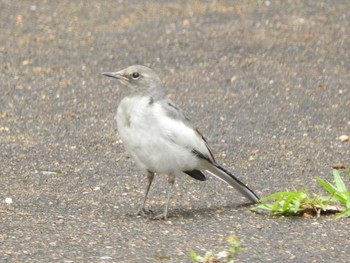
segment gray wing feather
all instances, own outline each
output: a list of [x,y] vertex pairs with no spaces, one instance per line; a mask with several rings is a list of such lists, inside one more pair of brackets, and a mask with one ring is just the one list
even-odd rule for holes
[[[180,120],[189,127],[193,129],[197,134],[204,142],[209,153],[209,156],[205,156],[205,159],[209,159],[212,163],[216,164],[216,162],[212,153],[207,144],[207,142],[203,135],[195,128],[193,126],[189,118],[186,117],[183,113],[172,101],[168,99],[165,99],[158,102],[161,104],[165,111],[168,117],[172,118],[176,120]],[[191,150],[197,155],[198,154],[203,155],[203,153],[197,153],[195,149]]]
[[165,99],[157,102],[160,103],[164,109],[166,113],[169,117],[177,120],[181,120],[187,125],[191,127],[190,121],[183,113],[172,101],[168,99]]

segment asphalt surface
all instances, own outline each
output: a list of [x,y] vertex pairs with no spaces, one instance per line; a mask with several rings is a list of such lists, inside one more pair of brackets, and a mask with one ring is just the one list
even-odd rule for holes
[[[226,237],[233,234],[241,239],[244,251],[237,256],[237,262],[350,262],[350,219],[335,220],[333,216],[317,218],[277,217],[250,212],[245,199],[232,189],[214,178],[202,183],[185,176],[178,178],[171,202],[169,222],[155,221],[134,215],[143,198],[146,180],[125,153],[115,128],[114,113],[124,91],[115,82],[102,76],[100,72],[118,70],[133,64],[145,64],[155,69],[163,79],[170,97],[179,105],[207,139],[218,162],[234,173],[261,196],[287,189],[307,187],[311,193],[321,191],[315,179],[319,176],[331,180],[332,165],[339,163],[350,166],[350,143],[340,142],[338,136],[350,134],[350,44],[349,1],[159,1],[144,3],[137,1],[19,1],[1,0],[0,5],[1,110],[0,115],[0,262],[190,262],[189,251],[193,248],[199,255],[208,251],[219,252],[226,248]],[[151,191],[149,204],[156,213],[162,211],[165,201],[166,176],[158,176]]]

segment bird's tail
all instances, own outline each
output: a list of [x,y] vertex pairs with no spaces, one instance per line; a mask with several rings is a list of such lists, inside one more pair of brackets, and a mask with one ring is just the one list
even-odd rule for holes
[[204,167],[205,170],[211,174],[227,183],[233,187],[237,190],[244,196],[254,203],[260,202],[259,201],[259,197],[247,186],[233,175],[223,168],[221,166],[212,164],[208,162],[205,162]]

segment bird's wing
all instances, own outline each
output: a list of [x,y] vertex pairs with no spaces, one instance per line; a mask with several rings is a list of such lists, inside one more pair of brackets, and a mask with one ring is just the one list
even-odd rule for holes
[[157,102],[155,106],[157,107],[156,111],[159,116],[158,121],[159,119],[161,127],[164,127],[164,131],[166,135],[172,141],[177,144],[182,146],[192,152],[196,155],[208,160],[213,163],[215,163],[214,157],[208,147],[206,141],[199,131],[193,127],[190,121],[176,105],[172,101],[165,99]]
[[[169,139],[175,143],[182,146],[190,151],[201,160],[199,170],[203,169],[211,174],[227,183],[240,192],[240,193],[251,201],[255,203],[259,201],[259,197],[247,186],[232,174],[220,166],[216,163],[211,152],[208,147],[205,139],[191,124],[188,118],[186,118],[179,108],[169,100],[163,100],[158,103],[159,108],[157,110],[158,114],[164,115],[157,118],[163,122],[160,124],[164,129]],[[205,177],[197,173],[191,171],[186,174],[188,174],[195,178],[204,180]]]

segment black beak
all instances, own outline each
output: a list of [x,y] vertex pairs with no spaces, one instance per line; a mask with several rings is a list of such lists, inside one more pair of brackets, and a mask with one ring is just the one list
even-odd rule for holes
[[118,72],[103,72],[102,75],[113,78],[120,80],[126,80],[127,82],[128,78]]

